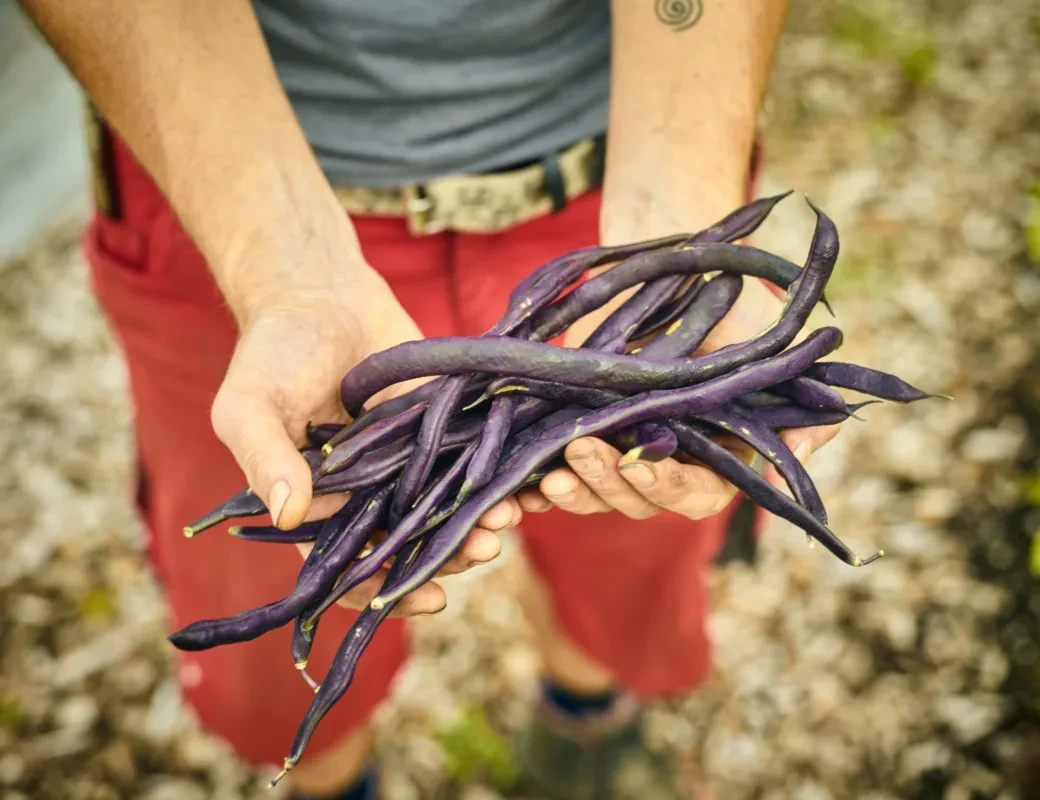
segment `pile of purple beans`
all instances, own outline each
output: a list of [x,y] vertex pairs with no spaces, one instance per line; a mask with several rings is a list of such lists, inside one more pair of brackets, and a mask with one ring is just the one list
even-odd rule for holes
[[[404,343],[366,358],[341,380],[342,402],[353,423],[310,426],[303,454],[312,468],[314,494],[350,493],[349,502],[327,520],[307,522],[290,532],[271,527],[234,527],[231,533],[247,540],[286,543],[314,542],[293,590],[282,599],[228,618],[195,622],[170,636],[182,650],[199,650],[253,639],[279,627],[293,623],[292,658],[317,693],[294,739],[282,775],[298,762],[318,723],[349,687],[358,661],[379,626],[403,596],[436,576],[486,510],[562,465],[565,445],[584,435],[603,438],[625,453],[624,460],[673,458],[708,465],[763,508],[792,523],[849,565],[862,566],[881,556],[859,557],[828,529],[825,508],[807,472],[780,437],[782,429],[840,424],[864,404],[848,405],[836,388],[850,389],[878,399],[906,403],[932,396],[891,375],[848,363],[823,360],[843,343],[838,327],[821,327],[793,345],[817,303],[827,304],[824,291],[839,253],[835,224],[813,205],[816,227],[804,268],[756,247],[734,244],[757,229],[784,195],[754,201],[703,231],[616,247],[591,247],[568,253],[538,268],[513,290],[503,318],[483,336],[431,339]],[[746,274],[786,289],[786,303],[777,322],[753,338],[703,355],[692,355],[738,300]],[[345,594],[390,563],[381,592],[355,620],[320,687],[304,671],[320,616]],[[229,519],[266,514],[260,498],[245,489],[184,530],[190,536]],[[578,320],[638,286],[578,349],[549,344]],[[738,437],[772,465],[790,490],[790,497],[718,441],[720,436]],[[412,392],[366,410],[365,403],[391,384],[434,376]],[[587,270],[614,262],[616,266],[584,281]]]

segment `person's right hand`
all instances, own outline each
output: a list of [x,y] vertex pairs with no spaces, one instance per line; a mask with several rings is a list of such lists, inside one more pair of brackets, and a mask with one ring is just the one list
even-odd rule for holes
[[[247,314],[241,315],[241,334],[223,384],[212,406],[212,425],[218,437],[230,449],[251,487],[266,503],[274,524],[283,529],[293,529],[305,520],[326,518],[345,503],[345,494],[312,499],[311,471],[297,449],[305,443],[306,423],[348,420],[340,402],[340,381],[347,371],[367,356],[402,342],[421,338],[421,333],[380,276],[367,266],[353,270],[348,292],[286,290],[274,296],[250,300]],[[519,504],[511,498],[488,511],[443,573],[450,574],[496,557],[502,547],[496,532],[520,522]],[[397,614],[433,613],[442,609],[446,601],[442,588],[431,582],[405,598],[398,607]],[[342,604],[360,610],[376,595],[386,574],[385,569],[345,597]],[[413,387],[399,384],[372,399],[370,407]]]

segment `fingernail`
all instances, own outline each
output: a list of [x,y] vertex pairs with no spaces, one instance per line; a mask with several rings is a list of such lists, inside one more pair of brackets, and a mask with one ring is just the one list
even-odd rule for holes
[[422,615],[435,615],[440,613],[444,611],[447,606],[447,602],[439,608],[435,610],[431,611],[422,612]]
[[648,487],[654,484],[656,478],[653,472],[643,464],[638,463],[622,467],[620,471],[628,481],[634,485],[641,487]]
[[603,463],[592,451],[587,454],[572,456],[572,467],[581,474],[587,477],[594,478],[600,477],[605,469]]
[[285,506],[290,496],[291,492],[289,484],[284,480],[280,480],[272,487],[269,498],[269,511],[275,526],[277,526]]
[[572,491],[559,495],[545,495],[550,502],[557,504],[567,504],[573,502],[576,497],[576,491]]
[[813,450],[812,443],[807,440],[797,446],[794,452],[794,454],[797,460],[804,465],[810,455],[812,454]]

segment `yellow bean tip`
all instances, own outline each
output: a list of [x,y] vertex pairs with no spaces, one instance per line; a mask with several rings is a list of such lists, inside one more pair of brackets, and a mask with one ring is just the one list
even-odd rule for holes
[[321,448],[322,455],[327,457],[332,451],[333,447],[329,443],[325,443]]

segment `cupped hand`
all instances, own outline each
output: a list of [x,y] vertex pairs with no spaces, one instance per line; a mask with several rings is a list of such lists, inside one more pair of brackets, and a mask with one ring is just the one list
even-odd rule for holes
[[[653,463],[639,460],[618,464],[623,454],[602,440],[583,437],[569,444],[564,454],[570,469],[555,470],[544,477],[537,488],[523,492],[518,498],[523,511],[540,512],[555,507],[577,514],[601,513],[615,510],[632,519],[646,519],[668,510],[695,520],[710,517],[725,509],[737,492],[735,487],[706,466],[695,463],[684,463],[672,458]],[[755,336],[774,323],[783,303],[758,280],[746,278],[744,289],[733,309],[714,330],[697,353],[711,352],[731,343],[743,342]],[[837,435],[840,425],[786,430],[780,435],[803,465],[811,454]],[[750,464],[753,454],[748,446],[730,436],[717,441]],[[573,342],[568,338],[567,345],[577,345],[586,332],[579,329]]]
[[[301,455],[307,422],[349,421],[340,402],[340,381],[345,374],[365,357],[402,342],[422,338],[419,329],[396,300],[383,280],[367,267],[358,276],[347,299],[288,292],[274,300],[252,304],[221,388],[212,405],[211,421],[216,435],[231,450],[249,485],[267,505],[274,524],[288,531],[305,520],[327,518],[346,502],[346,494],[312,498],[311,471]],[[489,509],[443,574],[450,574],[495,557],[502,548],[496,532],[519,522],[520,508],[514,498]],[[439,586],[430,583],[401,602],[398,613],[430,613],[444,606],[444,592]],[[343,598],[343,605],[361,609],[377,592],[385,575],[384,570]],[[414,387],[404,384],[390,388],[371,400],[372,406]]]

